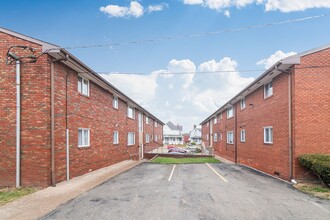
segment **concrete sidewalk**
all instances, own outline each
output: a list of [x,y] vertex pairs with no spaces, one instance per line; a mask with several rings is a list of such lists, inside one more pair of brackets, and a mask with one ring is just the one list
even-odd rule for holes
[[0,207],[0,219],[16,220],[25,219],[23,220],[36,219],[45,215],[56,208],[58,206],[74,198],[95,187],[109,179],[142,163],[141,161],[135,161],[128,160],[103,168],[86,174],[58,184],[56,187],[49,187],[29,195]]

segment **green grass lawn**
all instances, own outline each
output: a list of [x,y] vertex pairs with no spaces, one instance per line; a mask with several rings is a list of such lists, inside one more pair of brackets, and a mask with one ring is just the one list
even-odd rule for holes
[[321,183],[310,183],[306,182],[308,183],[299,183],[294,186],[301,191],[311,195],[313,195],[317,197],[326,199],[330,199],[330,188],[327,187],[322,185]]
[[17,199],[21,197],[32,193],[37,191],[37,189],[33,188],[22,188],[18,189],[14,188],[0,188],[0,206],[5,205],[5,204]]
[[178,158],[162,157],[158,157],[151,161],[152,163],[167,164],[184,164],[201,163],[218,163],[221,161],[215,158],[209,157],[203,158],[205,157],[195,158]]

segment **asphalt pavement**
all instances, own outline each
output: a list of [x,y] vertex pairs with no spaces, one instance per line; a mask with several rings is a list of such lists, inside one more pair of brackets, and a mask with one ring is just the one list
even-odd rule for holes
[[41,219],[45,220],[52,219],[150,219],[186,219],[192,220],[199,219],[306,219],[330,219],[330,201],[315,198],[296,190],[289,184],[259,173],[248,168],[233,164],[197,164],[175,165],[164,165],[144,163],[138,166],[112,178],[95,188],[60,206]]

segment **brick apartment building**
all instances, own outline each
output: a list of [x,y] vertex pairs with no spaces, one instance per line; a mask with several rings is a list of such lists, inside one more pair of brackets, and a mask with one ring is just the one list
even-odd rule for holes
[[139,105],[108,82],[67,51],[59,47],[0,27],[0,186],[38,186],[45,187],[127,159],[138,159],[143,156],[143,146],[156,147],[162,144],[162,128],[164,123]]
[[298,159],[299,155],[313,153],[330,153],[330,64],[330,45],[318,48],[283,59],[267,70],[253,82],[201,123],[202,127],[202,136],[204,145],[214,147],[215,153],[234,162],[246,165],[286,180],[305,178],[306,171],[299,165]]

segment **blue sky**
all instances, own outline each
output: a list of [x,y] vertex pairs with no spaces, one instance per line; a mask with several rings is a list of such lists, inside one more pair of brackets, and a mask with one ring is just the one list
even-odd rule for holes
[[[193,124],[197,124],[263,72],[239,72],[239,70],[253,69],[263,70],[268,61],[268,65],[288,55],[330,43],[330,14],[323,17],[262,28],[209,36],[158,41],[151,43],[131,44],[117,46],[69,50],[76,56],[97,72],[117,72],[142,73],[144,74],[115,75],[103,74],[102,76],[118,87],[165,122],[169,120],[184,125],[184,130],[190,130]],[[0,26],[64,47],[127,42],[225,30],[289,20],[330,13],[330,1],[290,0],[186,0],[154,1],[144,0],[136,1],[94,0],[18,1],[1,1],[0,14]],[[201,70],[229,70],[238,70],[235,74],[210,74],[202,77],[195,75],[157,75],[155,71],[168,73]]]

